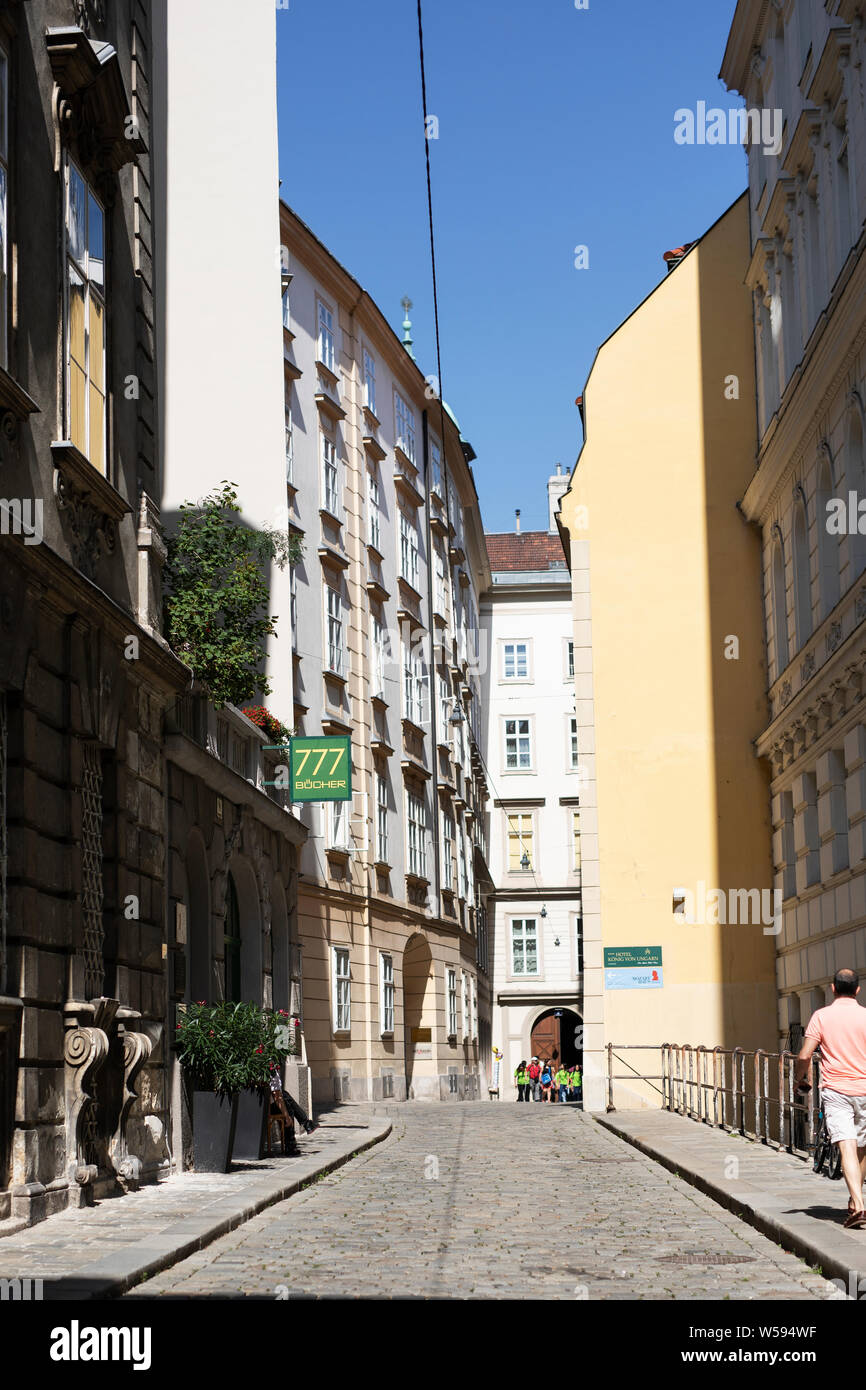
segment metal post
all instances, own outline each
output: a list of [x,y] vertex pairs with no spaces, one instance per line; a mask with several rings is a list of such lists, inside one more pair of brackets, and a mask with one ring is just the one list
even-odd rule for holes
[[741,1135],[745,1133],[744,1075],[745,1071],[745,1055],[743,1049],[737,1047],[733,1050],[732,1059],[732,1064],[734,1092],[734,1103],[735,1123]]

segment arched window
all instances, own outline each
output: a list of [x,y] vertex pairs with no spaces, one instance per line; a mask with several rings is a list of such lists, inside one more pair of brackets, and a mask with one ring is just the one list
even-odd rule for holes
[[793,535],[793,570],[796,644],[798,650],[805,644],[812,632],[811,582],[807,516],[803,498],[800,493],[794,502]]
[[772,566],[772,594],[776,657],[776,672],[777,678],[789,663],[789,652],[787,622],[785,563],[780,531],[776,529],[776,538],[773,549]]
[[828,527],[828,504],[835,495],[829,457],[826,452],[819,466],[816,508],[816,521],[818,536],[820,615],[822,619],[828,615],[840,600],[840,559],[838,538]]
[[[859,400],[856,395],[852,400],[846,419],[845,471],[848,492],[855,492],[857,513],[859,518],[859,504],[866,500],[866,457],[864,453],[864,439],[862,410]],[[848,581],[851,585],[866,569],[866,536],[860,534],[859,530],[854,534],[849,534],[848,540],[850,565]]]

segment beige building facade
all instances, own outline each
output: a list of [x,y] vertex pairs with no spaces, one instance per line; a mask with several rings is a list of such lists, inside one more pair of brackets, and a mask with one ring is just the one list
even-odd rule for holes
[[812,1010],[828,1001],[831,977],[839,967],[866,968],[866,719],[863,702],[866,655],[866,520],[859,515],[866,492],[866,257],[866,113],[861,72],[866,52],[863,3],[854,0],[769,6],[742,0],[735,13],[721,78],[750,105],[784,112],[784,136],[778,158],[767,157],[758,146],[749,151],[751,258],[747,278],[752,295],[756,344],[759,433],[756,471],[743,496],[743,511],[761,535],[770,708],[757,737],[757,753],[771,764],[774,881],[782,900],[782,924],[778,940],[779,1040],[795,1043]]
[[[764,642],[760,598],[760,543],[736,507],[752,476],[755,444],[753,352],[749,295],[743,283],[749,259],[748,209],[745,195],[686,253],[670,260],[670,273],[598,350],[582,401],[586,436],[559,515],[572,576],[576,713],[581,763],[581,885],[583,940],[584,1092],[586,1107],[599,1110],[607,1104],[607,1049],[677,1042],[767,1047],[775,1041],[774,933],[768,778],[751,745],[766,723]],[[619,1083],[614,1088],[615,1105],[658,1104],[650,1083]],[[658,1071],[658,1054],[620,1051],[614,1071]]]
[[284,203],[281,212],[288,522],[305,547],[292,575],[294,725],[297,735],[334,734],[352,738],[352,803],[312,804],[297,809],[308,832],[298,868],[298,944],[302,963],[303,1041],[314,1100],[386,1098],[453,1099],[477,1097],[486,1086],[491,1036],[486,936],[486,790],[479,749],[485,663],[479,640],[479,594],[489,586],[489,572],[471,463],[474,455],[451,414],[371,298]]

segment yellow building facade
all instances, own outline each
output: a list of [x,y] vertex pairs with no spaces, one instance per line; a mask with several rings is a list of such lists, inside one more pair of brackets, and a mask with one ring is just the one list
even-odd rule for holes
[[[761,543],[737,507],[754,470],[756,439],[754,357],[749,293],[744,280],[749,261],[748,205],[745,195],[675,263],[672,271],[597,352],[583,399],[585,441],[558,515],[572,575],[576,712],[581,765],[584,1069],[586,1106],[598,1110],[607,1103],[607,1048],[678,1043],[772,1048],[775,1037],[774,953],[776,922],[767,768],[755,757],[753,741],[766,723],[766,672],[761,600]],[[660,1098],[649,1082],[616,1085],[616,1105],[657,1104]],[[623,1052],[613,1071],[659,1072],[659,1053]],[[649,947],[647,970],[634,967]]]

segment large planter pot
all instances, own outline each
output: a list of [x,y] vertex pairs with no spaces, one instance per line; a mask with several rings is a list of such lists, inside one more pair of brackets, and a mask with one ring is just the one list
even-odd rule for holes
[[256,1161],[261,1157],[264,1128],[264,1092],[256,1092],[244,1091],[238,1098],[237,1120],[232,1157],[237,1161]]
[[194,1090],[192,1120],[193,1134],[194,1168],[196,1172],[228,1172],[231,1164],[237,1119],[238,1097],[225,1098],[210,1091]]

